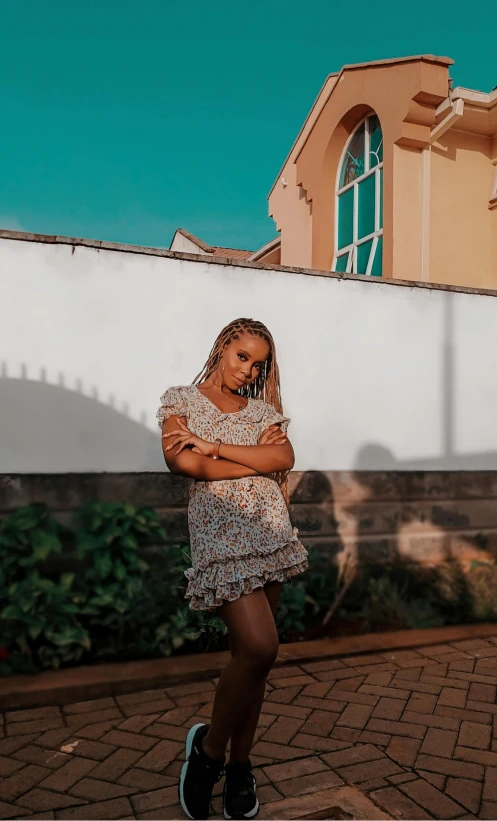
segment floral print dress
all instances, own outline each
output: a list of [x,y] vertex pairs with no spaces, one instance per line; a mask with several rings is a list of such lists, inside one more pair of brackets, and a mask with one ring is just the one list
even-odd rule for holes
[[[297,528],[292,528],[284,498],[276,481],[266,476],[254,476],[245,478],[213,481],[194,481],[190,488],[188,515],[192,564],[185,572],[188,583],[185,595],[191,609],[213,611],[225,601],[232,601],[271,581],[284,581],[308,569],[307,550],[299,540]],[[285,433],[290,419],[282,416],[270,405],[258,399],[249,399],[246,407],[234,412],[224,413],[194,385],[170,387],[161,398],[161,405],[157,413],[159,427],[172,415],[185,416],[191,433],[211,442],[218,438],[225,444],[256,445],[262,432],[270,425],[278,422]]]

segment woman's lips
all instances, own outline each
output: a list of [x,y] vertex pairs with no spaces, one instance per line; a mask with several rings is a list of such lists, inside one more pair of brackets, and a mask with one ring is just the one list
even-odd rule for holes
[[244,384],[244,382],[236,377],[233,376],[234,381],[236,381],[240,386]]

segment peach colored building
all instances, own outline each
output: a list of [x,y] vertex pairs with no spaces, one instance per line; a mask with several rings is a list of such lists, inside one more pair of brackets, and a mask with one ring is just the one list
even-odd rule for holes
[[280,236],[246,258],[271,264],[493,289],[497,288],[497,89],[490,94],[453,86],[448,72],[453,61],[447,58],[423,55],[405,58],[344,66],[340,72],[328,76],[269,194],[269,210]]

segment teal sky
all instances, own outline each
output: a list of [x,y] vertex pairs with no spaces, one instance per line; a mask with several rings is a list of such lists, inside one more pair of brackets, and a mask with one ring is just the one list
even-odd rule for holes
[[35,232],[168,247],[175,227],[183,226],[209,243],[255,249],[276,235],[274,225],[267,215],[267,194],[294,139],[327,74],[348,63],[426,53],[449,56],[457,62],[451,71],[455,84],[490,92],[497,83],[496,39],[497,5],[490,0],[448,4],[424,0],[414,2],[322,0],[95,0],[0,0],[1,151],[0,156],[0,227]]

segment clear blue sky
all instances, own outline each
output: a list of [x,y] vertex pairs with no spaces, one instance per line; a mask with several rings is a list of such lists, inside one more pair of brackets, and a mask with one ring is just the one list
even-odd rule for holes
[[348,63],[425,53],[450,56],[457,61],[451,72],[456,84],[489,92],[497,84],[496,5],[492,0],[452,3],[412,0],[408,2],[349,0],[202,0],[1,0],[0,65],[1,86],[0,227],[167,247],[175,227],[183,226],[210,243],[255,249],[275,235],[274,225],[267,215],[267,194],[291,145],[327,74]]

